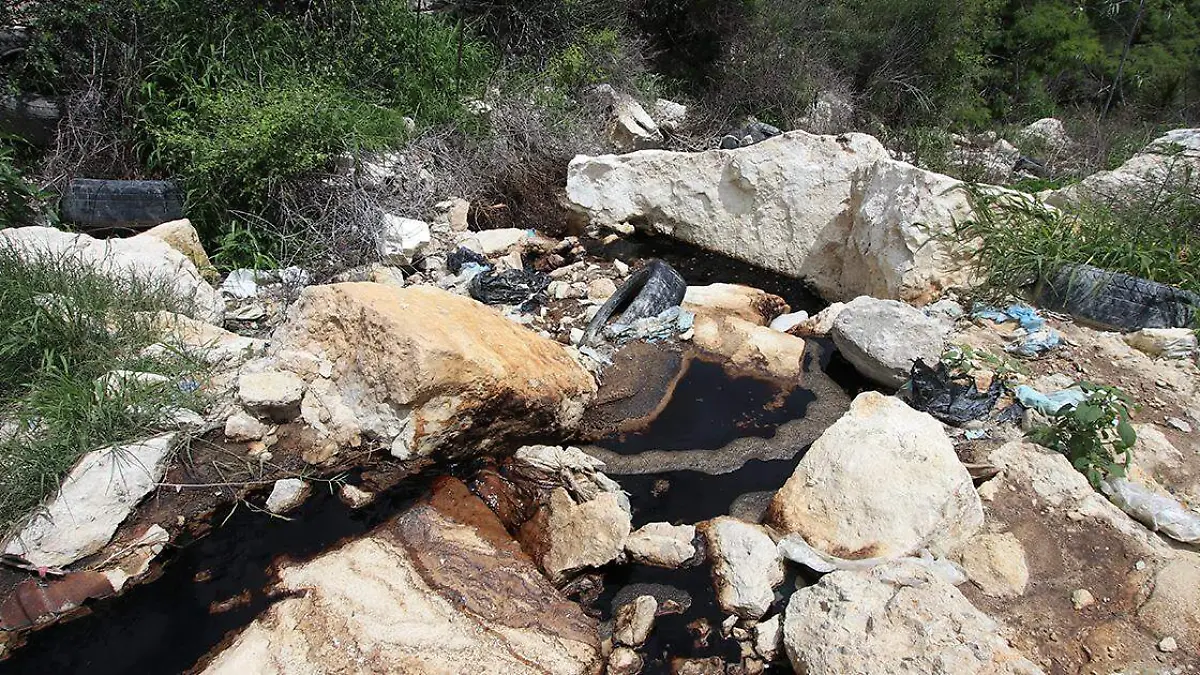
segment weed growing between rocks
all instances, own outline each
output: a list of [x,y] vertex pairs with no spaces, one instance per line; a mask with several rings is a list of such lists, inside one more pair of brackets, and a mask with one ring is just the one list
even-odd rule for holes
[[1092,203],[1070,210],[1054,210],[1018,193],[988,191],[968,186],[974,214],[971,219],[957,225],[955,236],[964,240],[978,239],[980,243],[975,260],[986,276],[986,289],[1001,294],[1014,293],[1047,277],[1065,264],[1086,264],[1116,272],[1121,272],[1194,291],[1200,291],[1200,200],[1188,184],[1117,204]]
[[1085,393],[1085,399],[1077,405],[1064,406],[1051,416],[1050,423],[1033,429],[1029,435],[1035,442],[1068,456],[1074,467],[1086,476],[1093,486],[1099,488],[1101,480],[1107,477],[1124,477],[1132,458],[1132,449],[1138,436],[1129,421],[1133,402],[1128,395],[1113,387],[1083,382],[1078,385]]
[[[171,346],[152,357],[145,355],[146,348],[163,340],[154,324],[155,312],[179,308],[164,289],[136,279],[120,285],[74,261],[33,256],[0,246],[0,369],[0,531],[6,530],[52,492],[81,455],[103,446],[135,440],[170,423],[173,412],[201,404],[194,383],[204,371],[197,361]],[[108,375],[114,371],[153,374],[136,377]]]

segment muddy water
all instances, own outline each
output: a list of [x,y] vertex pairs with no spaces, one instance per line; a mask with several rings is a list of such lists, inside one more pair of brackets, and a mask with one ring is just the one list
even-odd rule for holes
[[160,579],[135,587],[120,597],[95,603],[90,615],[37,632],[6,661],[0,661],[0,674],[173,675],[187,671],[231,632],[247,625],[274,600],[266,594],[281,562],[306,560],[351,537],[365,533],[409,505],[426,490],[433,476],[412,477],[393,490],[380,495],[372,505],[357,511],[344,506],[328,488],[317,487],[311,497],[286,520],[267,517],[242,506],[209,535],[164,556],[167,564]]

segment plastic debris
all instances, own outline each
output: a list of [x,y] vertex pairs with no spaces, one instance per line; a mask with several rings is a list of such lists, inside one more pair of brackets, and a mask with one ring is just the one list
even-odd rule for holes
[[544,293],[550,282],[550,278],[544,274],[534,271],[510,269],[500,272],[490,270],[477,274],[470,280],[469,291],[471,297],[486,304],[497,305],[503,304],[516,305],[521,312],[528,312],[545,301]]
[[994,407],[1004,389],[998,377],[994,378],[988,389],[980,393],[972,379],[964,377],[954,379],[945,363],[939,362],[936,367],[931,367],[921,359],[914,363],[910,374],[909,403],[915,410],[927,412],[943,422],[954,425],[961,425],[969,421],[985,417]]
[[1020,385],[1014,390],[1014,395],[1021,404],[1026,407],[1048,416],[1053,415],[1066,406],[1076,406],[1082,403],[1086,397],[1085,392],[1076,386],[1047,395],[1027,385]]
[[619,346],[635,340],[643,340],[654,342],[669,339],[692,328],[694,323],[695,315],[676,306],[667,309],[656,316],[638,319],[631,324],[618,323],[605,327],[602,333],[604,337]]
[[999,323],[1016,321],[1025,334],[1017,336],[1017,340],[1005,348],[1007,352],[1029,357],[1036,356],[1061,344],[1061,337],[1058,332],[1046,326],[1045,319],[1039,315],[1034,308],[1023,304],[1014,304],[1003,310],[983,305],[976,305],[972,317],[986,319]]
[[608,321],[620,311],[617,323],[623,325],[633,325],[638,319],[655,318],[667,310],[680,305],[686,292],[686,282],[670,265],[660,260],[655,259],[633,274],[599,309],[586,328],[581,345],[591,345],[600,336]]
[[1158,493],[1141,484],[1122,478],[1107,478],[1100,483],[1101,491],[1119,508],[1152,530],[1162,533],[1178,541],[1191,544],[1200,543],[1200,514],[1189,509],[1171,496]]
[[482,267],[488,267],[486,258],[482,255],[470,249],[460,246],[458,249],[450,253],[447,257],[447,268],[451,273],[456,275],[460,273],[465,265],[472,264]]

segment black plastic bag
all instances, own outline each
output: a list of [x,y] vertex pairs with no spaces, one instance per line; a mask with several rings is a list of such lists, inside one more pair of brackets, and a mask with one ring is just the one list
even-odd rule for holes
[[546,301],[544,293],[550,282],[550,278],[545,274],[534,271],[509,269],[501,272],[491,270],[481,273],[470,279],[469,290],[471,297],[486,304],[495,305],[505,304],[510,305],[519,305],[520,311],[527,312]]
[[488,266],[488,262],[484,256],[472,250],[465,247],[461,247],[447,255],[447,268],[451,273],[456,275],[460,273],[464,264],[469,263],[475,263],[482,266]]
[[652,259],[642,268],[633,274],[601,307],[586,328],[580,344],[586,346],[592,345],[615,312],[622,311],[617,323],[628,325],[639,319],[654,317],[672,307],[680,305],[686,293],[687,284],[675,269],[662,260]]
[[980,392],[973,381],[963,378],[953,378],[945,363],[940,362],[933,369],[922,360],[917,360],[912,367],[910,381],[909,403],[916,410],[927,412],[945,423],[957,426],[986,416],[994,407],[1002,392],[1003,388],[999,378],[994,378],[986,392]]

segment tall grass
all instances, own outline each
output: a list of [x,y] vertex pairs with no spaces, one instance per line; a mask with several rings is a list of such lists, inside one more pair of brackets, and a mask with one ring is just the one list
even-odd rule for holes
[[[200,365],[181,351],[168,349],[168,357],[142,357],[145,348],[163,339],[153,322],[153,311],[177,309],[166,290],[134,278],[120,284],[72,260],[16,252],[0,241],[0,358],[0,532],[9,529],[56,488],[64,475],[83,453],[107,445],[135,440],[167,425],[172,408],[196,408],[202,403],[192,389],[179,383],[202,375]],[[115,369],[166,375],[168,382],[160,384],[127,384],[109,391],[101,377]]]
[[1077,263],[1133,275],[1200,293],[1200,197],[1189,183],[1149,196],[1133,198],[1121,204],[1087,204],[1068,210],[1057,210],[1045,206],[1025,195],[968,187],[975,215],[956,229],[961,240],[978,239],[977,261],[987,277],[987,289],[1008,294],[1048,276],[1064,264]]

